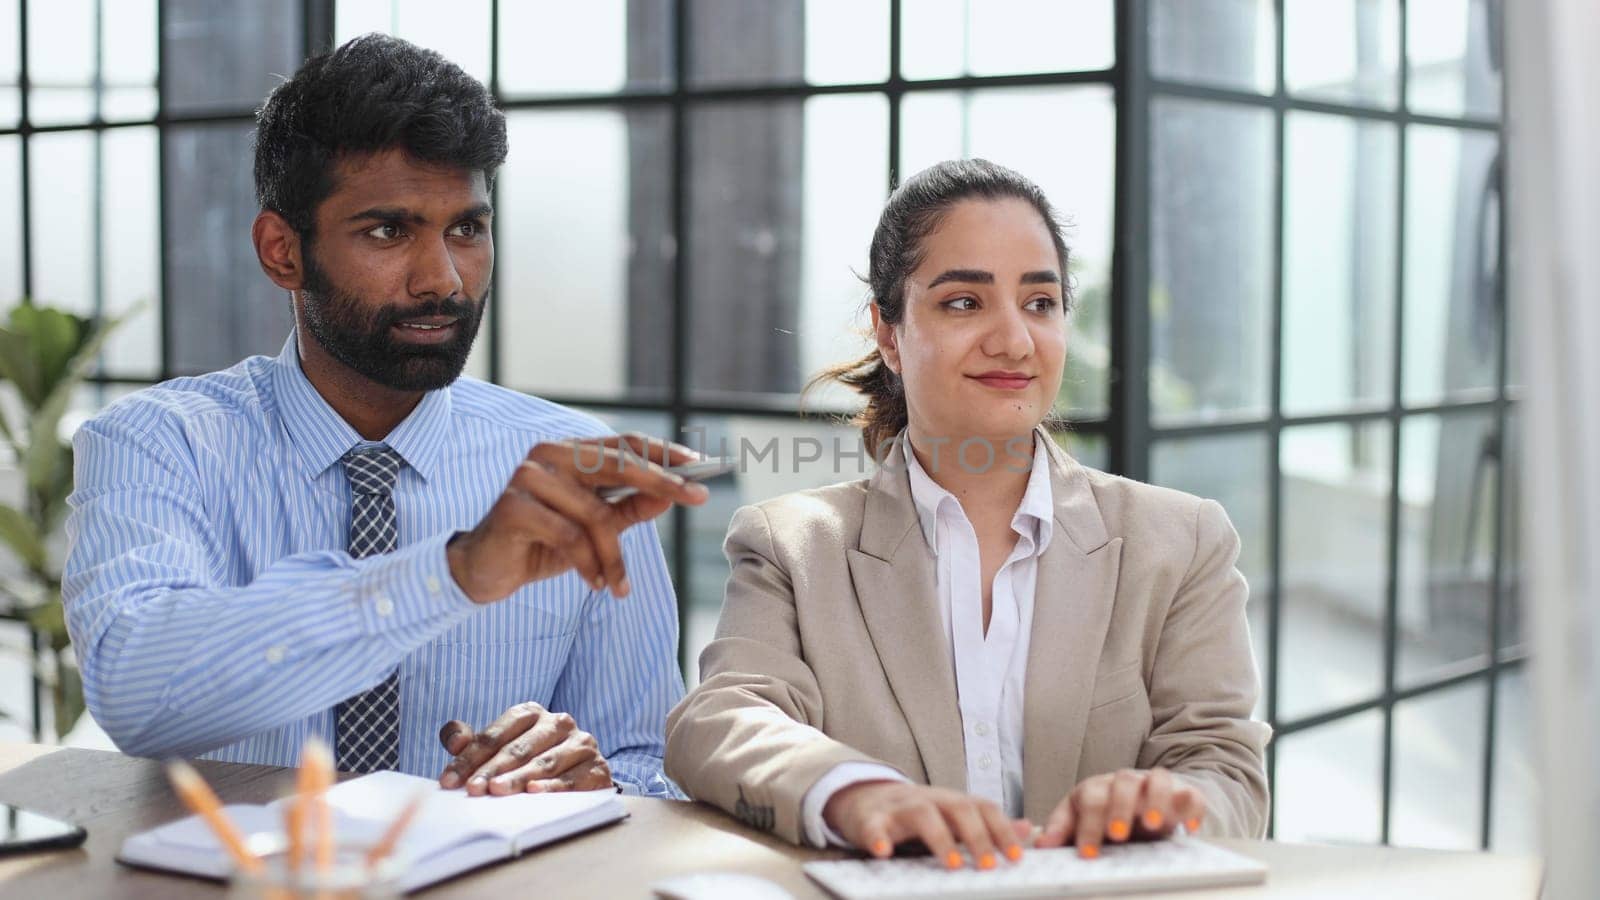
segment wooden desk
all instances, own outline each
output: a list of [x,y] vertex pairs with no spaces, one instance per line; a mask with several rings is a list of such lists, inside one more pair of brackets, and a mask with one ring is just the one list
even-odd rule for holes
[[[0,859],[0,898],[216,898],[223,893],[215,883],[127,868],[113,861],[124,836],[183,816],[158,763],[112,753],[0,743],[0,800],[82,824],[90,834],[84,848]],[[782,885],[798,898],[828,897],[801,873],[799,862],[839,855],[796,848],[749,829],[716,810],[701,805],[629,797],[630,820],[533,852],[518,860],[479,870],[421,893],[428,898],[478,897],[647,898],[650,884],[669,875],[709,870],[737,871],[761,876]],[[1166,898],[1252,898],[1447,897],[1451,900],[1533,898],[1539,893],[1540,863],[1535,859],[1492,854],[1307,845],[1242,840],[1217,842],[1268,863],[1271,872],[1266,887],[1159,895]],[[197,766],[226,802],[266,803],[283,791],[291,775],[273,767],[201,762]]]

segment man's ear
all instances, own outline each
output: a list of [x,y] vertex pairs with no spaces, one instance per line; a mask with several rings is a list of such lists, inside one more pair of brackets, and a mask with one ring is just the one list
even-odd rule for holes
[[261,266],[266,275],[279,287],[289,291],[299,290],[303,287],[305,272],[302,253],[303,249],[299,234],[279,213],[264,209],[255,219],[252,228],[252,240]]
[[874,334],[879,352],[885,363],[892,372],[900,374],[901,364],[897,340],[896,326],[882,320],[879,307],[875,301],[869,304]]

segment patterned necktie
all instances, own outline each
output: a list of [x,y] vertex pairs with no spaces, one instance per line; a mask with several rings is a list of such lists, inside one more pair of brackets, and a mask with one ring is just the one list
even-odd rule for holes
[[[376,686],[341,702],[336,706],[335,752],[338,770],[362,773],[396,768],[399,740],[399,692],[397,670]],[[380,445],[352,451],[341,459],[354,495],[348,547],[351,557],[358,558],[394,551],[398,544],[397,521],[392,489],[403,458],[388,446]]]

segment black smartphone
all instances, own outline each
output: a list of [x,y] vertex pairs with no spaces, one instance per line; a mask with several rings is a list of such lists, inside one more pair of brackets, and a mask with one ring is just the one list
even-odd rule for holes
[[0,855],[44,850],[76,847],[83,843],[87,835],[84,829],[74,824],[8,804],[0,803]]

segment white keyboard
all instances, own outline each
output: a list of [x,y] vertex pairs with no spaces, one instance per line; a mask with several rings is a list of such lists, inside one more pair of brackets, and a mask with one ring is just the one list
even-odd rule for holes
[[1081,860],[1074,848],[1029,849],[1018,863],[1001,862],[994,870],[981,871],[968,867],[952,871],[928,857],[869,860],[818,861],[804,864],[803,871],[827,890],[845,900],[889,900],[927,898],[1033,898],[1256,884],[1266,881],[1266,864],[1194,839],[1120,845],[1103,845],[1099,859]]

